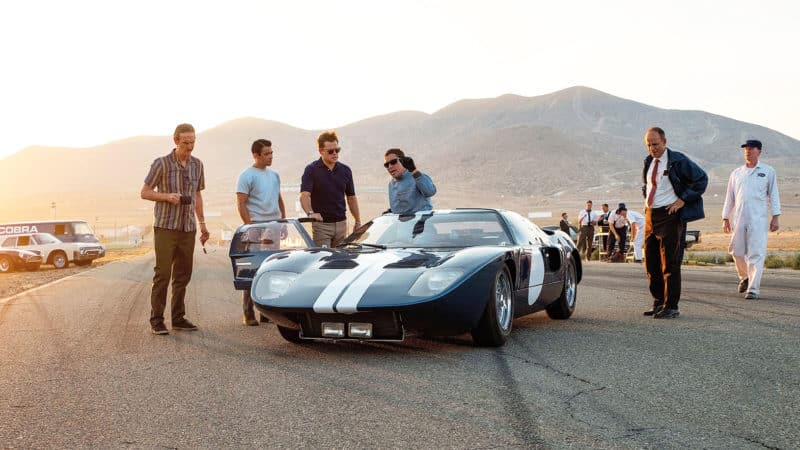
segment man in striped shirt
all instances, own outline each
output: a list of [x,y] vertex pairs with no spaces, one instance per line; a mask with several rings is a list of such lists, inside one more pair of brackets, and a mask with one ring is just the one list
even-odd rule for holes
[[185,317],[185,293],[192,274],[196,230],[195,215],[200,226],[200,240],[203,245],[210,236],[204,220],[202,191],[205,187],[202,161],[191,155],[195,142],[195,130],[189,123],[176,126],[173,137],[176,147],[167,155],[154,160],[141,191],[141,198],[155,202],[154,215],[154,243],[156,258],[151,296],[151,313],[150,322],[153,333],[160,335],[169,334],[164,322],[164,315],[168,287],[172,278],[171,321],[173,330],[193,331],[198,328]]

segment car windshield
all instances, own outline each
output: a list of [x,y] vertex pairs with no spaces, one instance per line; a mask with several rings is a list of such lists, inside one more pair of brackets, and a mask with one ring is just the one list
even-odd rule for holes
[[73,230],[74,234],[78,235],[87,234],[91,235],[93,232],[87,223],[83,222],[73,222],[72,225]]
[[60,243],[60,241],[51,235],[49,234],[40,233],[34,235],[35,239],[38,244],[47,244]]
[[500,220],[500,216],[494,211],[437,211],[418,213],[414,215],[401,215],[388,214],[376,218],[362,229],[349,237],[347,242],[376,246],[385,246],[389,248],[408,247],[435,248],[464,247],[486,245],[510,245],[511,241]]

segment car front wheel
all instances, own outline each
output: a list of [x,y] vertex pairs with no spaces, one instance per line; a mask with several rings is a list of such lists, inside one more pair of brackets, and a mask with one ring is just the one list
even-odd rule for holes
[[305,342],[299,337],[300,330],[295,330],[290,328],[284,327],[278,325],[277,327],[280,334],[285,340],[294,343],[300,343]]
[[13,267],[12,263],[9,257],[5,256],[0,256],[0,273],[7,273],[12,271]]
[[489,298],[482,317],[478,325],[471,333],[474,340],[478,345],[498,347],[503,345],[507,340],[512,328],[513,314],[513,291],[510,273],[506,265],[502,265],[496,274],[494,282],[489,293]]
[[65,269],[68,265],[68,261],[66,256],[67,255],[60,251],[53,254],[52,259],[52,263],[56,269]]

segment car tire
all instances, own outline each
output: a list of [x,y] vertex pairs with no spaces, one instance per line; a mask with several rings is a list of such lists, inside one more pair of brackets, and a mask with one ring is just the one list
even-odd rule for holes
[[0,273],[8,273],[12,271],[13,271],[13,264],[11,260],[8,256],[2,255],[4,256],[0,256]]
[[496,347],[502,346],[507,340],[511,332],[514,315],[513,287],[509,270],[504,263],[498,271],[492,284],[486,307],[477,327],[471,331],[473,339],[477,345]]
[[67,268],[69,263],[67,257],[65,253],[60,251],[52,253],[51,259],[52,263],[56,269],[63,269]]
[[290,328],[284,327],[277,325],[278,330],[281,336],[287,341],[294,343],[300,343],[305,342],[299,337],[300,330],[295,330]]
[[569,318],[575,310],[577,295],[577,276],[574,262],[570,260],[565,268],[564,283],[562,292],[558,299],[549,305],[546,309],[547,314],[551,319],[560,320],[564,320]]

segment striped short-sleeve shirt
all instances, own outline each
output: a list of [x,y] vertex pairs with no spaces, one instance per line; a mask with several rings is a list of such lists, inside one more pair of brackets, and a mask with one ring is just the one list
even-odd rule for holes
[[181,165],[176,156],[176,150],[173,149],[172,153],[154,160],[144,183],[162,193],[175,193],[191,196],[191,203],[175,205],[165,201],[155,201],[154,216],[154,227],[180,231],[191,232],[196,231],[195,214],[195,193],[205,188],[203,164],[198,158],[191,156],[185,166]]

